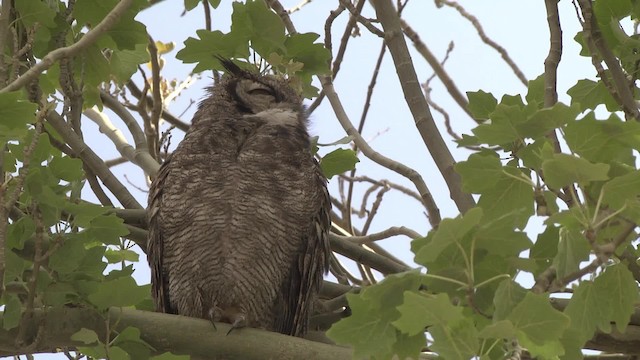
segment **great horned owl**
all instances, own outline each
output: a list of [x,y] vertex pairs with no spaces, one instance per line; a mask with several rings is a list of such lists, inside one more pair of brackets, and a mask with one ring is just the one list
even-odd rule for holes
[[326,180],[312,154],[306,125],[307,117],[300,98],[285,80],[272,76],[264,76],[241,69],[231,61],[221,60],[228,73],[211,89],[209,97],[202,101],[184,138],[170,157],[166,159],[150,188],[148,258],[151,270],[152,293],[157,311],[226,322],[235,327],[249,326],[296,336],[304,336],[307,330],[312,305],[316,298],[324,274],[327,270],[330,251],[328,240],[330,201],[326,186]]

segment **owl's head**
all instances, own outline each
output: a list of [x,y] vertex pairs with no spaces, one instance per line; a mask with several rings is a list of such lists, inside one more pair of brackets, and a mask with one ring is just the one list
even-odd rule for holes
[[288,83],[285,79],[271,75],[263,75],[244,70],[228,59],[219,58],[220,61],[226,70],[226,74],[223,77],[222,81],[214,87],[214,93],[217,87],[223,87],[225,92],[231,97],[238,110],[244,114],[256,114],[269,109],[285,109],[292,110],[296,112],[300,110],[302,105],[302,99]]

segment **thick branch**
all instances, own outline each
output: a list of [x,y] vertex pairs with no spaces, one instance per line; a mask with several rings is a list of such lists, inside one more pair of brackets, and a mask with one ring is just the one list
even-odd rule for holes
[[429,107],[422,93],[401,28],[400,19],[390,0],[373,0],[378,19],[382,23],[385,33],[385,41],[393,58],[398,76],[406,101],[413,116],[415,124],[439,170],[447,183],[451,198],[456,204],[462,214],[473,207],[475,203],[471,195],[462,191],[461,177],[454,170],[455,162],[440,133],[431,114]]
[[[325,359],[329,360],[340,359],[351,359],[351,349],[325,344],[256,329],[244,328],[227,335],[231,325],[216,322],[216,331],[209,321],[181,316],[149,312],[123,308],[113,308],[108,311],[111,329],[121,331],[130,326],[140,329],[143,340],[147,342],[159,353],[170,351],[176,354],[191,354],[193,359],[223,358],[228,360],[237,359]],[[25,322],[27,327],[27,338],[34,339],[40,325],[42,326],[39,342],[31,346],[30,352],[53,352],[57,348],[84,345],[70,340],[71,335],[83,328],[94,330],[101,339],[105,339],[105,321],[95,310],[80,308],[53,308],[46,312],[39,310],[34,312],[34,317]],[[15,340],[17,330],[8,331],[0,329],[0,356],[25,353],[24,349],[16,347]]]

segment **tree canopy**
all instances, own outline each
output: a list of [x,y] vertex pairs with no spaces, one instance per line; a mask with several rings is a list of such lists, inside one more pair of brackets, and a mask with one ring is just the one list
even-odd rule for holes
[[[452,0],[435,0],[434,10],[449,9],[502,58],[495,57],[524,86],[522,93],[494,94],[486,88],[458,90],[456,75],[446,70],[449,56],[456,56],[453,44],[442,54],[432,52],[427,34],[420,33],[405,19],[417,0],[336,0],[330,13],[316,14],[311,0],[286,5],[277,0],[184,0],[184,13],[198,15],[197,31],[176,43],[157,38],[140,18],[169,2],[155,0],[2,0],[0,15],[0,169],[0,282],[1,300],[0,356],[60,352],[69,358],[152,359],[224,358],[229,359],[333,359],[366,358],[523,359],[579,359],[589,349],[622,359],[640,353],[638,224],[640,220],[640,118],[638,6],[631,0],[575,0],[573,18],[559,16],[558,0],[544,0],[549,40],[542,74],[528,78],[504,48],[486,34],[480,21],[462,5]],[[241,67],[285,76],[306,99],[310,114],[325,110],[325,120],[342,129],[330,138],[315,138],[316,152],[332,192],[331,274],[325,280],[310,339],[300,339],[253,329],[243,329],[225,337],[229,325],[152,312],[150,286],[133,271],[147,266],[144,257],[147,234],[145,188],[189,126],[189,119],[174,113],[174,101],[201,78],[218,80],[223,70],[219,58],[229,58]],[[397,160],[385,155],[362,131],[376,104],[407,115],[386,120],[391,129],[406,123],[424,148]],[[567,51],[566,36],[578,45],[576,54],[590,60],[592,67],[564,93],[559,94],[559,64]],[[392,206],[394,212],[415,212],[421,218],[419,231],[399,222],[378,231],[374,224],[391,195],[409,198],[416,207]],[[373,98],[381,76],[390,75],[399,85],[400,103]],[[374,64],[366,80],[339,70],[346,60],[361,56]],[[336,84],[341,80],[366,85],[363,108],[353,105]],[[376,40],[379,52],[349,53],[347,49],[359,36]],[[391,238],[408,244],[413,262],[407,260],[379,241]],[[166,74],[172,62],[192,65],[192,75],[176,80]],[[296,15],[309,12],[325,25],[311,31]],[[428,159],[435,171],[427,174],[406,162],[411,158]],[[371,175],[373,168],[382,168],[395,175],[391,180]],[[577,33],[562,35],[563,24],[578,23]],[[180,14],[159,14],[168,25]],[[143,175],[143,187],[126,174]],[[463,123],[472,130],[462,134],[455,131]],[[434,76],[422,76],[423,67],[429,67]],[[437,101],[447,96],[448,107]]]

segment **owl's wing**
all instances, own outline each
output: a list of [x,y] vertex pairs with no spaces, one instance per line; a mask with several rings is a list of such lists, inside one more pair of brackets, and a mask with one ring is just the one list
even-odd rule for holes
[[303,246],[299,257],[295,260],[289,276],[285,281],[283,291],[286,310],[284,314],[279,314],[277,327],[279,332],[295,336],[301,336],[306,334],[310,315],[316,299],[315,295],[319,292],[324,275],[329,269],[329,261],[331,250],[328,236],[331,224],[330,219],[331,202],[327,188],[327,181],[322,172],[318,163],[314,158],[315,166],[315,177],[320,193],[318,211],[314,216],[308,233],[303,241]]
[[159,170],[156,178],[152,183],[149,190],[148,210],[147,211],[149,229],[149,234],[147,242],[147,256],[151,272],[152,295],[155,305],[156,311],[167,313],[175,313],[171,306],[169,296],[168,278],[163,270],[163,260],[164,242],[161,226],[160,212],[162,204],[163,191],[167,177],[170,171],[169,165],[171,156],[168,156],[162,165]]

